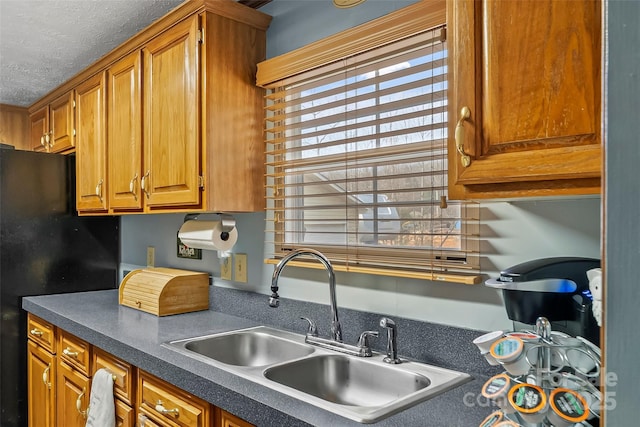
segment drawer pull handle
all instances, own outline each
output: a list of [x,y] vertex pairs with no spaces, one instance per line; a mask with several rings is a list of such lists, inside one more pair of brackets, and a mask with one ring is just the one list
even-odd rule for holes
[[88,408],[84,412],[82,409],[82,399],[84,396],[86,392],[86,387],[83,387],[82,391],[78,397],[76,401],[76,408],[79,413],[85,418],[87,417],[88,412]]
[[45,386],[49,389],[51,389],[51,384],[48,377],[51,366],[50,362],[47,367],[44,371],[42,375],[42,380]]
[[40,329],[35,328],[30,330],[30,334],[36,336],[42,336],[44,332],[39,330]]
[[102,191],[103,179],[100,179],[96,186],[95,196],[96,195],[101,201],[102,199]]
[[129,189],[131,194],[133,194],[134,198],[137,199],[136,188],[136,183],[138,179],[138,175],[136,172],[134,176],[131,180],[129,184]]
[[460,117],[455,128],[455,136],[456,148],[461,157],[461,162],[463,167],[468,167],[471,163],[471,157],[464,152],[464,132],[463,121],[467,120],[470,116],[470,110],[467,106],[463,106],[460,112]]
[[180,416],[179,415],[179,409],[177,408],[171,409],[167,409],[163,406],[163,402],[159,400],[155,406],[155,410],[161,414],[166,415],[173,415],[176,417]]
[[147,189],[147,179],[149,179],[150,174],[150,170],[148,170],[143,176],[141,180],[141,188],[142,192],[146,195],[147,198],[149,198],[149,192]]
[[78,357],[78,352],[70,351],[72,350],[68,347],[63,350],[63,354],[66,356],[75,358],[76,360]]

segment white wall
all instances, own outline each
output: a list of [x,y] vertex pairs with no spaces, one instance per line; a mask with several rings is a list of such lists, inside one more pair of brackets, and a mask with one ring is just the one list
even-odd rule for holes
[[[556,256],[573,256],[600,257],[600,198],[582,198],[527,201],[481,203],[482,265],[483,273],[495,276],[499,270],[531,259]],[[337,297],[339,306],[463,327],[488,330],[511,327],[498,292],[481,285],[471,286],[355,274],[337,273]],[[181,260],[176,257],[176,235],[184,215],[156,215],[126,216],[122,218],[122,260],[124,269],[145,265],[147,245],[156,247],[156,265],[171,266],[213,272],[217,284],[268,294],[273,266],[264,264],[263,260],[268,256],[269,244],[264,237],[265,213],[236,215],[240,237],[233,252],[249,254],[249,284],[219,281],[219,261],[216,254],[205,251],[203,261]],[[275,56],[406,6],[415,1],[370,0],[352,9],[343,10],[333,7],[331,0],[296,1],[290,0],[276,0],[261,9],[274,17],[268,33],[267,56]],[[282,275],[280,296],[329,304],[326,272],[287,267]]]

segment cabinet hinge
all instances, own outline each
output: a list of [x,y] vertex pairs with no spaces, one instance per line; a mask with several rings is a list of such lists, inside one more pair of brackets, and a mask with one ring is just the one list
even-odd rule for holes
[[199,183],[199,187],[203,189],[204,189],[204,178],[203,176],[199,176],[198,179]]
[[76,102],[74,99],[72,102],[72,108],[74,108],[75,110],[76,106]]
[[204,29],[202,28],[197,31],[197,42],[199,43],[203,43],[204,39]]
[[76,129],[74,128],[72,132],[72,134],[75,138],[76,134]]

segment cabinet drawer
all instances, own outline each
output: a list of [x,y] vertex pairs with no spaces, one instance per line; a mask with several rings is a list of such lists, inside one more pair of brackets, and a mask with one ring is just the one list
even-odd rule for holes
[[116,427],[135,427],[135,414],[133,408],[125,403],[118,399],[115,399],[115,407]]
[[56,353],[55,348],[55,328],[52,324],[29,313],[28,316],[28,338],[44,348],[52,354]]
[[183,427],[203,427],[211,425],[211,411],[210,404],[142,371],[139,371],[138,382],[137,406],[140,412],[152,419],[161,423],[168,422],[172,425]]
[[92,373],[100,369],[104,368],[114,375],[115,379],[114,386],[114,395],[128,405],[133,405],[135,400],[135,368],[129,364],[102,350],[94,347],[93,364]]
[[219,408],[216,408],[216,427],[255,427],[254,425],[243,420]]
[[162,423],[162,425],[155,422],[144,414],[139,414],[138,417],[138,423],[136,427],[168,427],[166,426],[172,427],[167,424]]
[[60,330],[58,348],[60,360],[65,362],[87,376],[90,376],[91,348],[89,344],[82,340],[64,331]]

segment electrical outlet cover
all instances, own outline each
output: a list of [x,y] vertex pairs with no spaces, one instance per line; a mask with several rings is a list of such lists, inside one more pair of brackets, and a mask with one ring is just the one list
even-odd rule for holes
[[221,272],[221,279],[226,280],[232,280],[232,269],[233,259],[231,254],[230,256],[221,258],[220,260]]
[[191,248],[183,244],[181,240],[177,236],[177,257],[180,258],[196,259],[201,260],[202,258],[202,249]]
[[147,267],[154,267],[155,265],[155,248],[152,246],[148,246],[147,249],[147,258],[146,256],[147,262]]
[[247,254],[236,254],[235,259],[234,278],[236,282],[246,283],[248,279],[247,268]]

